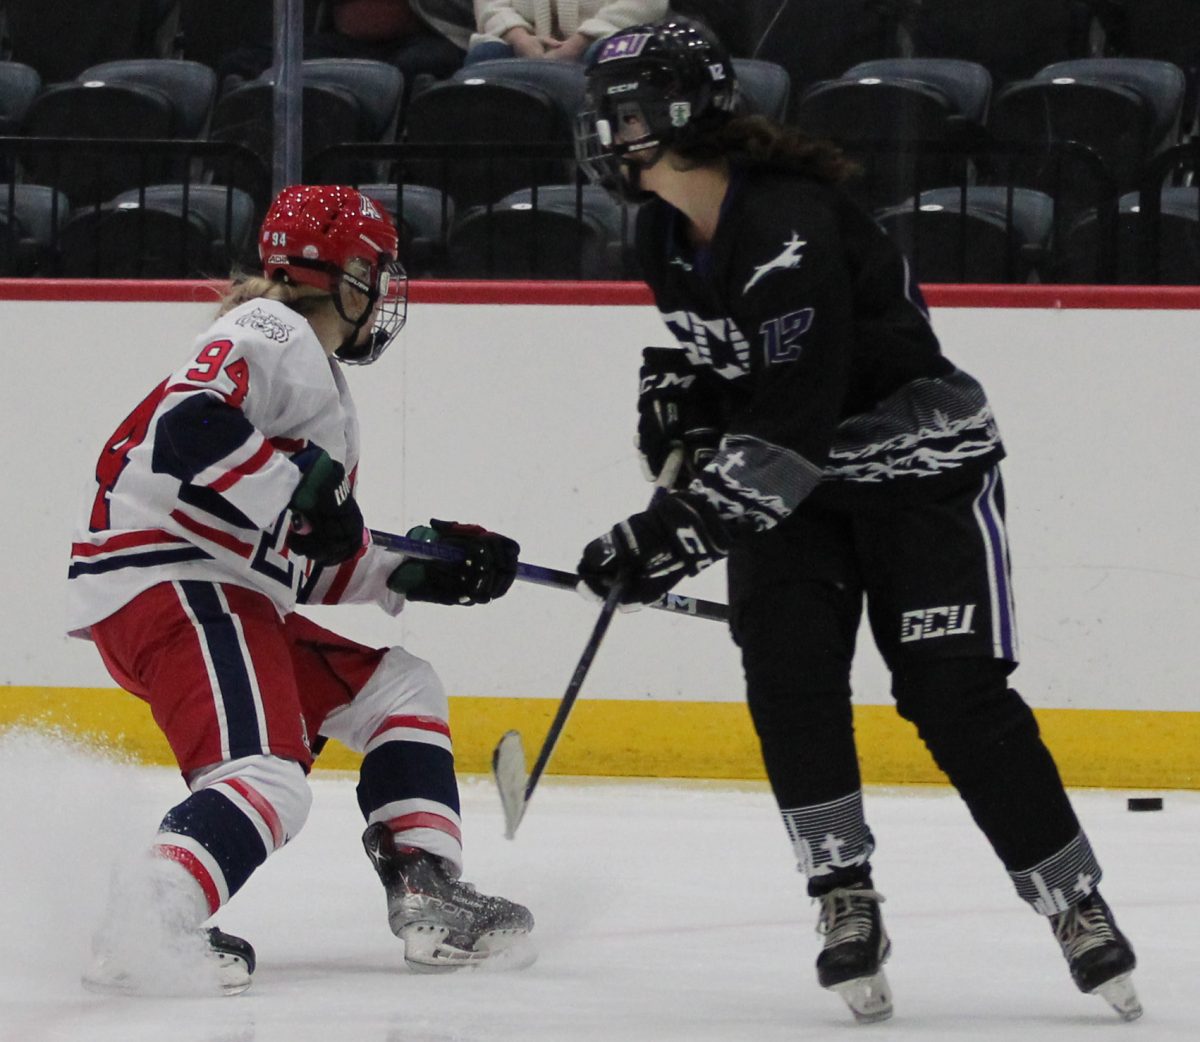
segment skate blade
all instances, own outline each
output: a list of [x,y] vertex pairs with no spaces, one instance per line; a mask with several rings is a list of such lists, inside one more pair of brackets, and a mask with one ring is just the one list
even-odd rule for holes
[[475,944],[475,950],[486,955],[485,960],[478,964],[481,970],[496,971],[518,970],[526,968],[536,962],[538,953],[526,929],[492,931],[481,936]]
[[128,973],[114,970],[106,966],[91,967],[82,975],[80,982],[83,988],[91,993],[106,996],[153,998],[158,997],[226,997],[240,995],[249,989],[252,979],[243,966],[239,969],[231,966],[221,966],[210,981],[196,980],[184,986],[177,982],[149,981]]
[[1126,973],[1118,976],[1096,988],[1094,993],[1100,995],[1118,1014],[1123,1021],[1130,1022],[1142,1016],[1143,1010],[1132,983],[1130,974]]
[[891,992],[884,972],[881,970],[872,976],[859,978],[832,985],[829,989],[840,995],[850,1009],[858,1023],[874,1023],[889,1019],[893,1013]]
[[465,949],[446,942],[449,931],[447,927],[428,923],[411,923],[402,928],[398,935],[404,943],[406,965],[416,973],[446,973],[469,967],[493,970],[523,969],[536,961],[536,951],[528,940],[528,930],[501,930],[488,932],[478,939],[473,950]]

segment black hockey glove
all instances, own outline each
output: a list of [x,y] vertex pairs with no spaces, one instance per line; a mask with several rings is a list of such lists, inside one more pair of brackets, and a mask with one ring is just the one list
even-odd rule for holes
[[311,446],[291,458],[304,474],[288,506],[293,511],[292,528],[287,538],[287,548],[321,565],[334,565],[353,557],[364,545],[364,521],[360,510],[354,498],[343,466],[317,446]]
[[637,444],[647,476],[651,481],[658,477],[673,447],[681,444],[685,449],[685,479],[701,469],[715,455],[720,438],[719,418],[715,405],[698,385],[698,377],[683,351],[677,348],[647,347],[643,349],[643,364],[640,370],[638,409],[639,414]]
[[632,516],[586,546],[578,566],[581,581],[597,596],[605,597],[617,579],[623,579],[625,585],[621,604],[648,604],[658,599],[686,575],[694,575],[725,556],[729,549],[729,533],[715,509],[698,494],[677,492],[660,496],[647,510]]
[[449,605],[469,605],[484,604],[506,594],[516,575],[520,547],[514,540],[477,526],[432,519],[429,526],[417,526],[407,533],[409,538],[456,547],[464,552],[464,558],[457,562],[411,559],[398,566],[387,579],[388,588],[405,595],[408,600],[430,602]]

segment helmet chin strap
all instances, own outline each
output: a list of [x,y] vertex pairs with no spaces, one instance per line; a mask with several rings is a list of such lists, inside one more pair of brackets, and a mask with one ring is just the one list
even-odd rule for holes
[[[619,163],[619,174],[621,185],[621,194],[627,201],[637,203],[644,202],[656,197],[656,193],[641,187],[641,173],[646,164],[623,159]],[[656,150],[655,163],[661,156],[664,150],[660,145]]]
[[341,287],[345,272],[339,274],[334,291],[331,296],[335,309],[342,319],[354,327],[335,350],[334,354],[345,359],[369,353],[372,346],[370,340],[364,345],[357,344],[358,336],[371,316],[378,298],[378,291],[373,289],[367,293],[367,303],[358,319],[351,319],[345,312],[341,298]]

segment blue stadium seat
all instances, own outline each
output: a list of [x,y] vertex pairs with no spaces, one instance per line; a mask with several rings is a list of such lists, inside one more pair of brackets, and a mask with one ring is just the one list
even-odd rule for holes
[[400,255],[408,273],[412,278],[429,277],[441,273],[445,265],[446,245],[450,229],[455,220],[456,210],[455,201],[439,189],[432,186],[412,184],[370,183],[359,185],[359,189],[389,213],[395,222],[400,233]]
[[0,184],[0,277],[46,276],[54,274],[60,233],[70,211],[70,201],[65,195],[48,186],[15,183]]
[[1054,228],[1054,204],[1048,194],[1018,187],[1010,193],[1004,188],[971,185],[964,190],[957,188],[935,189],[876,213],[876,219],[910,258],[917,279],[924,283],[1019,283],[1042,280],[1042,272],[1048,260]]
[[[409,160],[394,176],[398,182],[436,184],[463,208],[493,202],[513,191],[536,184],[562,183],[574,175],[574,161],[565,157],[572,154],[573,127],[558,101],[545,89],[517,81],[503,82],[475,78],[438,82],[411,97],[405,119],[405,139],[408,143],[442,147],[446,160]],[[481,154],[472,155],[471,148],[486,145]]]
[[245,192],[221,185],[162,184],[120,194],[101,207],[86,207],[75,211],[63,227],[61,238],[62,271],[66,276],[123,278],[222,277],[235,265],[246,266],[255,262],[255,203]]
[[[1009,84],[997,95],[988,125],[996,140],[1024,147],[1027,157],[1014,163],[1007,176],[1016,183],[1050,192],[1072,220],[1083,210],[1101,205],[1101,200],[1136,188],[1150,161],[1177,140],[1185,90],[1184,72],[1171,63],[1129,58],[1096,58],[1050,64],[1028,79]],[[1062,161],[1075,165],[1064,172]]]
[[493,206],[476,206],[462,213],[449,233],[447,275],[469,278],[562,279],[611,279],[623,277],[619,242],[613,242],[619,228],[619,208],[607,193],[593,186],[557,185],[521,190],[502,199]]

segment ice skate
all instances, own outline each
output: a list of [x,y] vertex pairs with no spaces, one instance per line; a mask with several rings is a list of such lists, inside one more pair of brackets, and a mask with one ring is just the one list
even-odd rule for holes
[[1143,1011],[1130,977],[1137,961],[1132,947],[1117,927],[1111,911],[1098,892],[1093,892],[1088,898],[1050,919],[1052,928],[1070,968],[1071,975],[1079,989],[1086,994],[1100,994],[1124,1020],[1131,1021],[1141,1016]]
[[243,939],[211,927],[192,934],[166,949],[132,951],[130,945],[131,939],[116,945],[99,945],[81,979],[84,988],[97,993],[142,996],[237,995],[249,989],[256,962],[254,948]]
[[532,914],[522,906],[501,897],[482,895],[471,885],[451,878],[441,859],[421,849],[396,847],[393,834],[381,823],[370,826],[363,835],[364,846],[386,889],[389,923],[393,933],[404,942],[406,964],[416,972],[441,972],[468,966],[524,968],[537,958],[527,936],[534,926]]
[[817,930],[824,936],[824,946],[816,962],[819,985],[840,994],[859,1023],[870,1023],[888,1019],[893,1012],[890,988],[882,967],[890,953],[890,941],[882,923],[879,907],[884,898],[867,881],[833,889],[819,897],[821,907]]

